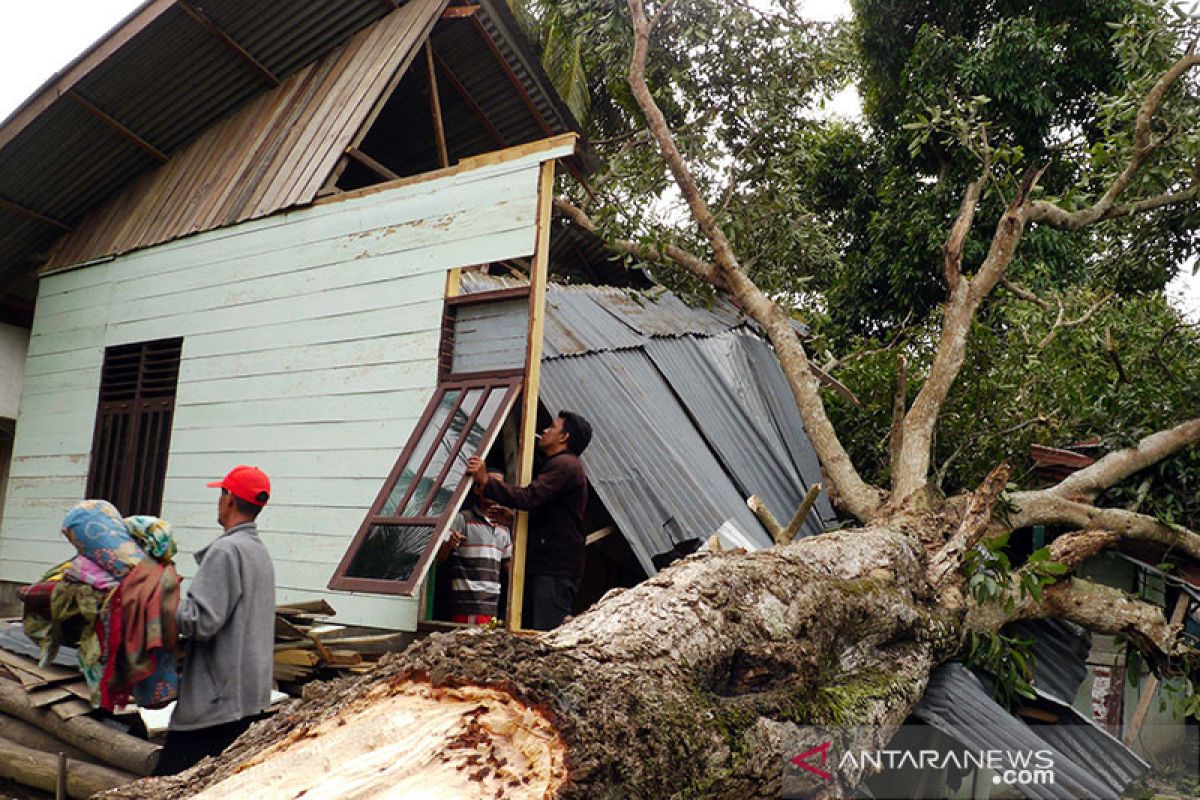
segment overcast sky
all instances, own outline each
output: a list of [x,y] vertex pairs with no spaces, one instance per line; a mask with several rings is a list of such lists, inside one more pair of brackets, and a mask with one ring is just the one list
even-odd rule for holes
[[[5,118],[44,82],[142,3],[137,0],[39,0],[32,2],[4,1],[0,16],[0,118]],[[1194,320],[1200,321],[1200,277],[1186,271],[1167,289]],[[849,14],[849,0],[810,0],[806,7],[808,15],[815,19],[835,19]],[[857,98],[850,90],[834,98],[830,108],[836,113],[853,112]]]

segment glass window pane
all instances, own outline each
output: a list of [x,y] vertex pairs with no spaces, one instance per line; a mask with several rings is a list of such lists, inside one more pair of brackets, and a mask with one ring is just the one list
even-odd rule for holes
[[417,563],[431,540],[434,528],[429,526],[372,525],[347,572],[348,577],[403,581],[410,578]]
[[507,391],[507,387],[496,387],[490,391],[479,414],[466,434],[466,440],[457,454],[444,481],[438,487],[433,503],[426,513],[430,516],[438,516],[443,512],[453,493],[463,479],[466,473],[466,462],[472,456],[478,454],[484,435],[496,417]]
[[447,417],[457,402],[462,391],[455,389],[444,392],[442,396],[401,474],[379,513],[383,516],[396,516],[398,508],[414,478],[414,473],[420,466],[439,433]]
[[[420,513],[431,493],[440,490],[440,486],[436,485],[448,458],[459,441],[470,417],[485,394],[486,388],[473,388],[468,391],[460,408],[456,411],[444,436],[433,444],[432,458],[418,479],[415,491],[399,516],[427,516]],[[419,468],[419,463],[413,466]]]

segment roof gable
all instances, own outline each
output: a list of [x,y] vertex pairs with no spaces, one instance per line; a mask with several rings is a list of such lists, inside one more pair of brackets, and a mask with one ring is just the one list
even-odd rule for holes
[[174,157],[87,216],[81,225],[58,243],[47,266],[52,269],[144,247],[193,233],[266,215],[277,210],[313,200],[393,77],[410,63],[438,17],[447,0],[412,0],[319,60],[298,71],[227,118],[207,129]]

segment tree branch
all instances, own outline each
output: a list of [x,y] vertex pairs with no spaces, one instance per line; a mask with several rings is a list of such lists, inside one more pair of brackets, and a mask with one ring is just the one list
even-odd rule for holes
[[996,501],[1006,486],[1011,470],[1007,463],[1002,463],[991,471],[980,486],[970,497],[958,530],[931,559],[926,571],[930,584],[937,590],[942,589],[952,575],[956,574],[965,553],[976,544],[988,529]]
[[1133,142],[1134,149],[1129,162],[1100,198],[1091,207],[1071,212],[1047,201],[1034,202],[1030,211],[1030,220],[1073,231],[1104,220],[1140,213],[1161,207],[1194,199],[1200,196],[1200,181],[1193,179],[1189,187],[1177,192],[1163,194],[1129,203],[1118,204],[1117,200],[1132,182],[1137,173],[1155,151],[1162,146],[1163,140],[1151,141],[1151,122],[1171,86],[1187,72],[1200,64],[1200,56],[1189,51],[1172,65],[1159,79],[1145,97],[1135,119]]
[[1044,309],[1050,309],[1050,304],[1033,292],[1013,282],[1007,276],[1003,276],[1000,282],[1003,287],[1015,296],[1022,299],[1035,304]]
[[[675,245],[668,244],[661,250],[629,240],[619,239],[608,243],[617,250],[647,262],[660,262],[670,261],[684,268],[697,277],[721,289],[725,288],[716,266]],[[555,198],[554,205],[556,210],[581,228],[591,233],[597,233],[596,225],[585,212],[564,198]]]
[[1117,534],[1121,541],[1139,541],[1159,545],[1167,549],[1176,549],[1196,560],[1200,560],[1200,535],[1180,526],[1168,525],[1153,517],[1119,508],[1102,508],[1054,494],[1053,489],[1034,492],[1017,492],[1010,497],[1020,511],[1010,517],[1009,522],[1014,529],[1036,525],[1061,525],[1081,529],[1110,531]]
[[996,630],[1004,624],[1023,619],[1058,618],[1068,620],[1095,632],[1126,637],[1163,672],[1168,674],[1182,666],[1181,659],[1192,651],[1180,634],[1180,626],[1171,626],[1159,607],[1137,599],[1117,589],[1070,577],[1047,587],[1041,600],[1035,600],[1030,594],[1019,600],[1010,611],[997,602],[974,606],[968,614],[967,625],[973,629]]
[[1078,318],[1074,320],[1065,321],[1065,308],[1060,298],[1055,298],[1058,305],[1058,315],[1050,330],[1037,345],[1037,350],[1042,350],[1052,342],[1060,330],[1079,326],[1087,323],[1103,305],[1116,295],[1110,292],[1104,296]]
[[647,16],[643,0],[628,0],[634,36],[628,79],[634,97],[695,222],[712,247],[715,284],[729,292],[741,305],[744,311],[760,325],[772,344],[787,379],[813,445],[831,485],[832,492],[847,511],[862,521],[870,520],[881,507],[883,492],[862,480],[837,436],[819,395],[819,381],[809,366],[808,359],[786,313],[754,284],[741,267],[731,245],[710,209],[676,145],[670,127],[654,99],[645,80],[645,69],[653,23]]
[[1012,260],[1024,228],[1029,196],[1043,171],[1031,169],[1024,177],[1013,199],[999,221],[986,258],[974,278],[959,277],[944,307],[941,339],[927,378],[906,416],[903,442],[897,470],[893,478],[892,505],[898,506],[927,483],[931,457],[933,431],[943,404],[964,362],[968,336],[973,318],[983,300],[999,281]]
[[952,293],[958,285],[961,276],[962,254],[966,238],[972,226],[982,191],[990,175],[990,150],[985,156],[984,168],[980,177],[969,185],[961,203],[959,213],[943,246],[944,274],[949,288]]
[[1053,494],[1066,498],[1093,500],[1104,490],[1113,486],[1128,477],[1170,456],[1191,444],[1200,440],[1200,417],[1166,430],[1154,433],[1144,438],[1135,446],[1110,453],[1091,465],[1074,473],[1047,491]]

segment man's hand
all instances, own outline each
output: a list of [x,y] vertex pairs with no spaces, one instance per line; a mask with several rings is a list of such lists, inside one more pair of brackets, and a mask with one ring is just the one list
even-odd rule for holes
[[467,466],[467,474],[471,476],[479,487],[485,486],[489,479],[486,464],[483,459],[477,456],[473,456],[468,459]]
[[448,537],[442,544],[439,549],[437,556],[438,563],[444,562],[460,545],[464,539],[464,535],[460,532],[456,531],[451,531]]

